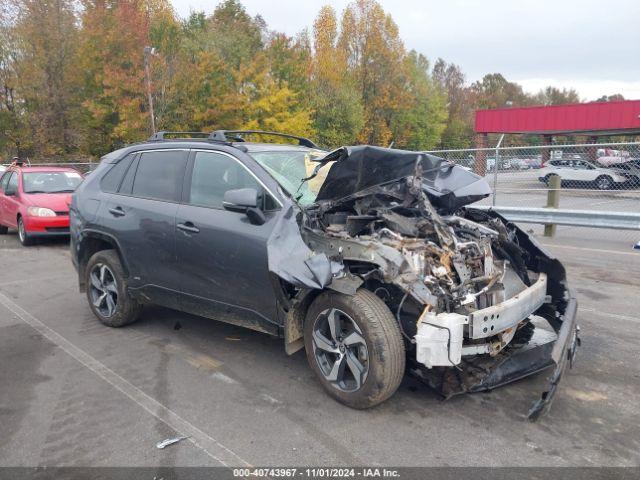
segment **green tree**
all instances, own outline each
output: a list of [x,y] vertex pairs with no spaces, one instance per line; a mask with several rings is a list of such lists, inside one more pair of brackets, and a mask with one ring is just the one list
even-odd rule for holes
[[356,89],[355,81],[348,68],[346,52],[337,47],[338,33],[335,11],[330,6],[325,6],[320,11],[314,23],[313,36],[313,43],[314,53],[311,70],[311,88],[312,94],[311,101],[313,109],[313,123],[317,132],[317,139],[320,144],[329,147],[336,147],[355,143],[356,137],[364,126],[364,111],[359,91]]
[[[10,113],[9,118],[19,132],[26,124],[32,139],[30,152],[36,155],[58,157],[75,150],[78,140],[74,123],[74,107],[77,103],[77,73],[73,62],[76,50],[77,40],[76,18],[73,0],[16,0],[14,5],[15,23],[11,26],[13,41],[9,44],[13,51],[9,53],[13,58],[13,85],[5,84],[9,89],[5,93],[5,107]],[[25,117],[21,120],[21,112],[17,110],[16,99],[20,101]],[[22,135],[16,132],[13,136]]]

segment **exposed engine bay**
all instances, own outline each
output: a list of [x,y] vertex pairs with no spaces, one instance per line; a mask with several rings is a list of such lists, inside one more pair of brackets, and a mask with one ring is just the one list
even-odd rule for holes
[[[536,302],[531,304],[532,311],[538,308],[546,295],[546,275],[529,270],[524,260],[527,252],[518,245],[515,233],[499,219],[489,217],[482,213],[460,212],[464,215],[439,216],[420,189],[420,178],[410,177],[401,182],[357,195],[348,201],[331,207],[308,212],[308,224],[303,235],[312,250],[325,252],[331,258],[347,264],[349,273],[361,279],[393,305],[406,338],[412,341],[418,335],[420,340],[434,333],[430,338],[441,337],[439,329],[466,330],[466,336],[475,341],[465,350],[462,346],[462,335],[444,335],[442,344],[458,339],[459,347],[448,355],[438,355],[437,347],[426,354],[423,363],[427,366],[452,366],[460,363],[461,354],[474,355],[484,353],[494,355],[501,351],[527,322],[528,318],[508,321],[508,328],[501,328],[500,313],[493,313],[493,318],[481,319],[480,329],[467,321],[477,312],[510,299],[538,283],[544,287]],[[450,314],[444,322],[437,318],[442,313]],[[427,310],[416,318],[416,311]],[[388,284],[395,285],[397,289],[390,289]]]
[[[363,285],[381,298],[395,315],[414,364],[414,372],[446,397],[459,393],[490,389],[555,365],[558,380],[567,358],[571,361],[578,341],[575,323],[575,301],[567,287],[564,268],[524,232],[494,212],[463,207],[490,194],[491,190],[484,179],[435,157],[424,154],[371,147],[349,147],[330,153],[326,160],[336,160],[319,192],[315,203],[306,208],[294,218],[305,246],[289,241],[288,259],[300,259],[294,252],[307,248],[306,272],[287,270],[284,258],[278,275],[290,282],[306,288],[328,288],[350,295]],[[552,397],[546,392],[529,414],[536,417]],[[537,317],[548,328],[540,328],[532,322]]]

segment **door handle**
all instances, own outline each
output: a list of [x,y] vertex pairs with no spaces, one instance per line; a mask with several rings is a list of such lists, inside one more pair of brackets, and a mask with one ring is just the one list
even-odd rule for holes
[[188,221],[189,222],[181,223],[177,224],[177,228],[183,231],[191,233],[199,233],[200,231],[192,222]]
[[125,215],[125,214],[124,210],[120,207],[116,207],[114,208],[110,208],[109,211],[113,216],[117,217],[121,217]]

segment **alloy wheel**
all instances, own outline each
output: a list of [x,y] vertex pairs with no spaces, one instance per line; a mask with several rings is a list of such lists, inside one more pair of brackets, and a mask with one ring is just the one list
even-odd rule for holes
[[18,232],[19,240],[23,243],[25,242],[26,236],[25,228],[22,219],[19,219],[18,226]]
[[357,323],[346,313],[336,308],[330,308],[320,313],[314,321],[312,337],[314,356],[321,373],[330,384],[337,389],[344,392],[353,392],[359,390],[366,380],[369,368],[369,356],[367,344]]
[[91,301],[98,312],[104,317],[110,317],[116,312],[118,301],[118,293],[117,282],[115,276],[108,266],[99,262],[92,269],[90,273],[90,284]]

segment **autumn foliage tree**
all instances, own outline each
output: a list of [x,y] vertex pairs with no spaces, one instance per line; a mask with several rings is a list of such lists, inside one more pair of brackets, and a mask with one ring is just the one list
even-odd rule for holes
[[221,128],[274,130],[313,137],[322,146],[332,148],[347,144],[364,143],[420,150],[438,147],[466,147],[472,142],[474,109],[511,105],[556,104],[579,101],[576,91],[549,87],[532,96],[496,72],[468,85],[461,68],[439,59],[432,65],[425,56],[404,46],[397,24],[376,0],[354,0],[339,15],[330,5],[321,8],[310,29],[292,37],[269,29],[263,18],[249,14],[239,0],[221,0],[210,14],[196,11],[183,20],[176,15],[169,0],[5,0],[0,3],[0,154],[5,156],[17,154],[51,160],[98,156],[118,147],[148,137],[151,124],[146,84],[144,47],[154,47],[154,54],[149,56],[149,85],[158,130],[207,131]]

